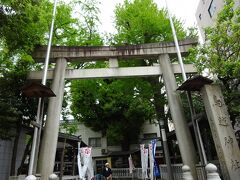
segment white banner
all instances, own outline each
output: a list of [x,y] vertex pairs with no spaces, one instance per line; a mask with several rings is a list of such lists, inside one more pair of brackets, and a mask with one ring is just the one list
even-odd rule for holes
[[128,158],[129,166],[129,170],[130,174],[132,174],[134,169],[135,169],[132,159],[131,154]]
[[78,166],[79,174],[79,178],[83,180],[88,179],[86,180],[91,180],[94,176],[93,166],[91,152],[92,148],[88,147],[83,147],[85,148],[78,148]]
[[150,179],[153,180],[154,179],[153,172],[154,163],[153,154],[153,149],[152,144],[149,144],[149,157],[150,171]]
[[147,173],[148,163],[148,149],[144,148],[144,144],[142,144],[140,145],[141,159],[142,171],[142,175],[143,179],[149,178],[148,177]]
[[140,150],[141,160],[142,174],[145,174],[143,173],[144,159],[144,144],[140,144]]

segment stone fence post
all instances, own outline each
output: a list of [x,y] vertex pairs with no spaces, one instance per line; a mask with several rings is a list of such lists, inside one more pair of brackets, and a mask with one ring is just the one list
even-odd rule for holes
[[37,180],[37,179],[34,175],[30,175],[26,177],[25,180]]
[[190,167],[188,165],[184,165],[182,168],[183,174],[183,180],[194,180],[190,170]]
[[58,180],[58,176],[57,175],[53,173],[53,175],[52,173],[49,177],[49,180]]
[[214,164],[210,163],[206,165],[205,169],[207,172],[207,180],[221,180],[221,179],[217,171],[217,168]]

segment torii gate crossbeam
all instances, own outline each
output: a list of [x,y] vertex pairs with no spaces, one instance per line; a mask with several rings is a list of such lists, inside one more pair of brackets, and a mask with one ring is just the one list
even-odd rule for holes
[[[115,68],[107,68],[87,69],[66,69],[65,74],[65,78],[66,80],[79,79],[83,79],[102,78],[114,78],[119,77],[117,78],[126,77],[130,77],[143,76],[141,77],[148,76],[158,76],[162,75],[162,72],[158,65],[154,66],[135,67]],[[41,71],[36,71],[34,72],[30,72],[29,76],[28,74],[28,79],[36,80],[40,80],[43,72]],[[187,73],[192,74],[196,73],[197,72],[195,67],[191,64],[185,64],[184,67]],[[174,74],[181,74],[181,69],[178,64],[172,64],[172,67]],[[47,77],[47,79],[53,79],[54,70],[48,70]]]

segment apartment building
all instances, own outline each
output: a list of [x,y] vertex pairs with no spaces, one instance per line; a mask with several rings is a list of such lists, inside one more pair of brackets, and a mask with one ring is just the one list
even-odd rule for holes
[[[204,41],[205,38],[204,29],[208,27],[213,26],[216,21],[217,15],[222,9],[224,6],[224,0],[199,0],[199,3],[196,11],[195,16],[200,33],[201,36]],[[240,0],[235,0],[235,7],[240,5]]]
[[207,27],[214,25],[214,23],[216,20],[218,12],[223,8],[224,4],[224,0],[199,0],[199,3],[196,12],[195,16],[196,18],[197,23],[200,33],[201,36],[203,40],[205,39],[204,30]]

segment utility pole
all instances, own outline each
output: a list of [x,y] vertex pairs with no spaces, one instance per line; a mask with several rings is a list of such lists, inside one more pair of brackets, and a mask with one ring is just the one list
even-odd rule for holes
[[[41,126],[38,130],[38,127],[35,127],[34,130],[33,140],[32,144],[30,160],[29,164],[28,175],[32,175],[37,170],[33,168],[37,166],[33,164],[37,163],[37,161],[39,149],[40,140],[41,136]],[[52,41],[53,30],[54,26],[56,11],[57,1],[59,0],[54,0],[54,5],[53,9],[51,26],[49,36],[48,44],[45,61],[44,67],[44,71],[42,79],[42,85],[46,85],[47,73],[49,63],[49,59]],[[42,118],[41,120],[42,115],[41,115],[43,107],[43,98],[40,97],[38,103],[37,115],[36,119],[36,123],[42,126]]]
[[[192,102],[191,95],[189,91],[188,90],[186,94],[187,96],[188,102],[190,109],[191,114],[191,118],[193,126],[195,137],[197,144],[198,150],[200,157],[200,159],[203,165],[206,165],[207,162],[204,150],[204,147],[202,143],[201,136],[199,128],[196,124],[196,122],[194,118],[195,114],[195,113]],[[187,79],[186,75],[182,58],[181,53],[179,47],[178,41],[175,29],[172,18],[171,14],[168,7],[167,0],[165,0],[166,7],[169,18],[170,23],[174,40],[175,45],[177,52],[178,60],[181,68],[183,80],[186,81]]]

